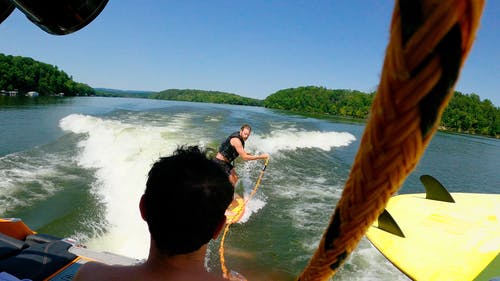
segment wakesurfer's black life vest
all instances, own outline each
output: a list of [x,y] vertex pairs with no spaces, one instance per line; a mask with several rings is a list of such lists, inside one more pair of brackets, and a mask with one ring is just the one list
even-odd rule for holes
[[239,131],[237,131],[233,133],[220,145],[219,149],[219,153],[221,153],[230,163],[234,161],[239,155],[235,148],[232,146],[230,142],[232,138],[239,138],[242,144],[242,145],[244,149],[245,143],[245,142],[241,136]]

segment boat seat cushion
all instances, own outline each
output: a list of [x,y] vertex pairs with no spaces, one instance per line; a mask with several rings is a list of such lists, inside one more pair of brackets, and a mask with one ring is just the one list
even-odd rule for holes
[[54,241],[61,240],[61,239],[62,238],[47,234],[35,234],[31,235],[28,235],[25,240],[29,245],[32,245],[42,243],[46,243]]
[[13,255],[28,247],[28,244],[23,241],[22,241],[0,233],[0,259]]
[[58,270],[73,261],[77,256],[67,251],[71,246],[71,244],[60,240],[47,243],[33,245],[21,251],[19,254],[0,260],[0,272],[4,271],[15,276],[20,279],[42,280],[53,274]]

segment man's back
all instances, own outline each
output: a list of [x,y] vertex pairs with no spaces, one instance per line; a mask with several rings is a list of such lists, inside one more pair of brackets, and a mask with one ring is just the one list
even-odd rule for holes
[[146,263],[132,266],[128,266],[108,265],[94,262],[90,262],[84,265],[73,280],[78,281],[116,280],[122,281],[155,280],[173,280],[192,281],[196,280],[219,281],[227,281],[227,280],[212,273],[207,272],[204,268],[200,269],[192,267],[188,270],[181,268],[175,268],[162,266],[159,268]]

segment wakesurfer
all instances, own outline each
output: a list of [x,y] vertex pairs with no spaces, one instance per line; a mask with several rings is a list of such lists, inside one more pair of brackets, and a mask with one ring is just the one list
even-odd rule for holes
[[249,137],[252,130],[251,126],[247,124],[243,124],[240,129],[241,130],[235,132],[228,136],[224,142],[220,146],[217,154],[214,160],[223,170],[227,174],[232,185],[235,187],[238,180],[238,176],[234,168],[234,161],[239,155],[243,160],[247,161],[263,159],[269,159],[269,154],[265,153],[257,155],[253,155],[246,152],[244,148],[245,142]]

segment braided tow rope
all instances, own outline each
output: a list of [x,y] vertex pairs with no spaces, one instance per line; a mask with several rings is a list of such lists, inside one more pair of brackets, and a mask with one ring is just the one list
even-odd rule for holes
[[400,0],[396,2],[392,18],[390,40],[387,48],[380,85],[372,105],[369,119],[341,198],[338,203],[314,255],[297,280],[303,281],[316,280],[326,280],[333,276],[346,258],[354,249],[369,227],[383,210],[389,199],[400,187],[407,176],[415,167],[436,130],[443,111],[452,95],[454,85],[458,77],[460,69],[473,43],[484,4],[483,0]]
[[[224,249],[224,244],[226,235],[229,230],[230,226],[235,222],[231,220],[227,220],[226,224],[220,244],[219,251],[221,266],[223,277],[230,280],[242,280],[235,276],[233,277],[229,272],[225,264]],[[260,173],[255,185],[250,194],[245,200],[243,204],[245,207],[249,200],[253,198],[257,191],[269,161],[269,158],[266,158],[265,163]],[[246,208],[240,208],[237,213],[233,218],[239,217],[239,213],[242,212]]]

